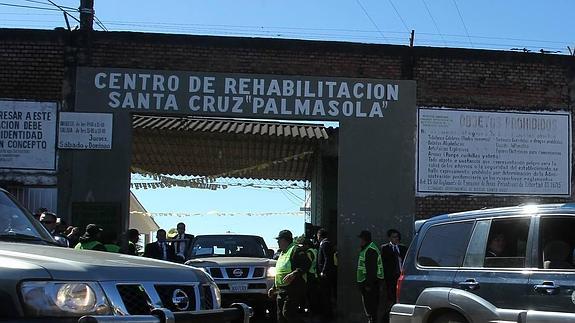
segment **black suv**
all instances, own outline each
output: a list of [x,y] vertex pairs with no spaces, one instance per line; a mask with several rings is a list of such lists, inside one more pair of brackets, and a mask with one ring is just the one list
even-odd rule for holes
[[547,322],[575,322],[575,265],[573,252],[575,247],[575,204],[559,204],[555,205],[530,205],[506,208],[489,209],[438,216],[428,220],[416,222],[414,238],[405,259],[403,272],[398,282],[398,304],[394,305],[391,312],[391,323],[408,322],[436,323],[455,322],[519,322],[524,323]]

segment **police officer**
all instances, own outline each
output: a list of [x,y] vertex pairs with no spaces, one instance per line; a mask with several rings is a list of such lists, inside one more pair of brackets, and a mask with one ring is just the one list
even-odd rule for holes
[[115,231],[104,231],[102,235],[102,239],[101,241],[104,245],[106,251],[114,253],[119,253],[121,249],[121,247],[117,244],[118,236],[117,232]]
[[88,224],[86,228],[85,234],[79,238],[79,243],[75,247],[75,249],[95,250],[102,251],[106,251],[106,249],[100,241],[102,229],[98,225],[94,224]]
[[276,265],[276,273],[274,287],[269,290],[268,295],[271,297],[276,296],[277,308],[277,321],[280,323],[302,323],[304,322],[298,310],[299,306],[305,302],[307,273],[310,266],[310,262],[305,251],[294,242],[292,233],[288,230],[282,230],[275,239],[277,239],[280,252]]
[[298,244],[305,251],[310,261],[310,267],[307,273],[307,290],[306,294],[307,304],[309,310],[314,317],[320,314],[319,291],[319,283],[317,271],[317,261],[318,249],[315,248],[311,240],[306,238],[304,234],[296,240]]
[[380,297],[380,284],[384,278],[383,263],[379,249],[372,240],[371,232],[367,231],[361,231],[359,237],[361,241],[361,250],[359,255],[357,271],[357,280],[361,293],[365,312],[368,319],[368,323],[377,322],[377,316]]

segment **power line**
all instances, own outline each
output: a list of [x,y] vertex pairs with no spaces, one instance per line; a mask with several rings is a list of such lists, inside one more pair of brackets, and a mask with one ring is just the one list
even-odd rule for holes
[[0,13],[0,15],[7,15],[24,16],[51,16],[57,13],[22,13],[10,12],[6,13],[2,12],[4,13]]
[[63,8],[55,3],[51,0],[47,0],[49,3],[56,7],[63,12],[65,16],[68,15],[78,22],[79,24],[80,22],[80,20],[70,14]]
[[[257,34],[276,35],[287,34],[302,35],[325,36],[348,36],[362,38],[369,38],[372,36],[366,35],[365,36],[359,35],[342,34],[316,33],[309,33],[303,32],[285,31],[263,30],[257,31],[245,30],[234,28],[226,28],[194,27],[186,27],[164,26],[155,26],[151,28],[150,24],[137,24],[117,23],[113,23],[107,22],[107,24],[112,25],[131,26],[144,27],[148,27],[147,30],[190,30],[197,31],[201,30],[208,31],[230,31],[243,32],[247,34]],[[387,39],[392,39],[403,40],[403,37],[389,37],[388,35]],[[398,34],[404,34],[404,32],[398,32]],[[371,31],[363,31],[366,32],[373,32]]]
[[50,8],[34,6],[23,5],[19,5],[6,3],[0,3],[1,6],[5,6],[22,8],[33,9],[43,10],[52,11],[59,11],[59,9]]
[[96,22],[103,30],[107,32],[108,31],[109,31],[101,21],[95,14],[94,17],[94,18]]
[[466,25],[464,21],[463,17],[459,8],[456,0],[453,0],[454,5],[457,10],[459,16],[464,28],[466,34],[469,40],[469,42],[472,48],[474,48],[474,46],[470,36]]
[[[353,29],[323,28],[290,27],[280,26],[266,26],[233,25],[211,24],[195,24],[173,23],[151,22],[145,22],[113,21],[106,21],[106,24],[132,26],[149,26],[153,25],[166,26],[192,26],[203,27],[203,29],[211,29],[211,27],[226,27],[231,30],[243,29],[246,31],[250,31],[250,29],[257,29],[261,32],[265,32],[274,33],[271,29],[284,30],[302,30],[325,31],[338,31],[356,33],[378,33],[378,31],[371,30]],[[572,42],[564,41],[555,41],[520,38],[499,37],[491,36],[478,36],[468,35],[472,38],[483,39],[493,39],[519,41],[538,42],[544,43],[569,44]],[[452,37],[468,37],[467,35],[449,34],[443,34],[443,36]],[[381,30],[387,34],[404,34],[404,32]],[[419,35],[423,35],[440,36],[440,34],[432,33],[420,32]],[[319,35],[328,35],[326,34],[316,34]],[[336,34],[340,36],[345,34]],[[267,32],[264,28],[268,28]]]
[[283,194],[285,198],[293,204],[299,207],[302,204],[296,200],[294,201],[290,196],[286,194],[286,191],[282,190],[281,189],[282,196]]
[[410,32],[410,30],[404,20],[400,14],[398,10],[392,1],[393,0],[388,0],[391,5],[393,8],[396,14],[401,21],[403,25],[407,32]]
[[[300,37],[304,39],[326,39],[373,42],[374,38],[373,33],[379,33],[380,31],[355,29],[317,28],[283,27],[272,26],[270,27],[256,26],[196,24],[151,22],[138,24],[137,23],[115,21],[109,22],[105,23],[117,26],[146,27],[142,30],[154,31],[191,32],[198,32],[202,34],[218,34],[236,36],[243,36],[280,37],[285,38]],[[541,48],[556,50],[563,50],[572,43],[565,41],[542,40],[521,38],[465,35],[428,33],[423,32],[418,35],[437,36],[442,36],[442,42],[453,46],[459,46],[469,42],[470,37],[474,47],[506,49],[514,47],[530,47],[535,51]],[[0,25],[7,26],[22,27],[22,24],[10,24],[5,22],[11,21],[16,22],[21,21],[32,22],[26,25],[34,27],[44,22],[36,20],[1,19]],[[418,43],[432,45],[441,42],[429,37],[420,38]],[[389,37],[385,40],[395,43],[405,41],[403,37]],[[49,15],[56,14],[57,9],[47,8],[38,8],[51,12],[47,14],[34,14],[37,15]],[[30,13],[0,13],[1,14],[26,16]],[[405,32],[389,31],[381,31],[389,34],[402,34]],[[322,32],[304,32],[304,30],[316,31],[334,31],[334,33]],[[446,39],[446,37],[455,38],[465,38],[465,42],[454,39]],[[287,30],[270,30],[270,28],[279,29]],[[476,40],[490,40],[481,42]],[[220,28],[210,27],[215,26]]]
[[[23,0],[27,2],[41,4],[50,6],[51,4],[46,2],[35,0]],[[79,11],[77,10],[79,9],[70,7],[64,6],[59,6],[59,7],[70,10],[75,11]]]
[[434,18],[425,0],[422,0],[423,3],[433,23],[434,24],[437,31],[441,37],[445,44],[443,45],[447,46],[447,45],[443,36],[444,35],[442,35],[437,23]]
[[[200,29],[211,30],[242,30],[251,32],[251,29],[256,29],[261,33],[285,32],[285,30],[298,30],[321,31],[337,31],[355,33],[379,33],[379,31],[360,29],[321,28],[305,27],[271,26],[230,25],[222,24],[206,24],[176,23],[154,22],[128,21],[109,20],[104,22],[107,24],[121,26],[148,27],[151,26],[168,26],[165,28],[158,27],[157,29],[176,29],[176,26],[188,27],[195,26],[194,30]],[[558,41],[518,38],[501,37],[491,36],[480,36],[453,34],[443,34],[420,32],[417,34],[422,35],[438,36],[442,35],[448,37],[469,37],[473,39],[492,39],[534,42],[559,44],[563,45],[572,43],[568,41]],[[381,30],[387,34],[405,34],[403,32],[388,30]],[[314,35],[338,35],[345,36],[345,34],[324,34],[314,33]],[[225,27],[223,28],[212,28],[210,27]],[[300,34],[311,34],[309,33],[297,33]],[[274,29],[280,31],[272,31]]]
[[383,33],[379,28],[378,26],[361,3],[361,1],[360,0],[356,0],[357,3],[360,7],[364,13],[371,22],[376,29],[384,40],[387,40],[386,36]]

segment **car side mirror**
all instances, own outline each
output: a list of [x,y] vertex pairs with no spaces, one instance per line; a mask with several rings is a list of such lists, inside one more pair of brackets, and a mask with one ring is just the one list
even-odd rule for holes
[[267,258],[272,259],[273,259],[273,257],[275,253],[272,249],[267,249],[266,253],[267,257]]

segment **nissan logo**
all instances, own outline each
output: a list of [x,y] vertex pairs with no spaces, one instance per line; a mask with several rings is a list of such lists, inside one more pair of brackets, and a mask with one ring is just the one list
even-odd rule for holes
[[233,271],[233,275],[236,277],[241,277],[243,274],[244,273],[243,270],[238,268],[239,269],[234,269]]
[[188,295],[182,290],[180,289],[176,289],[173,291],[172,298],[172,303],[174,304],[175,308],[181,311],[185,311],[189,309],[190,303]]

